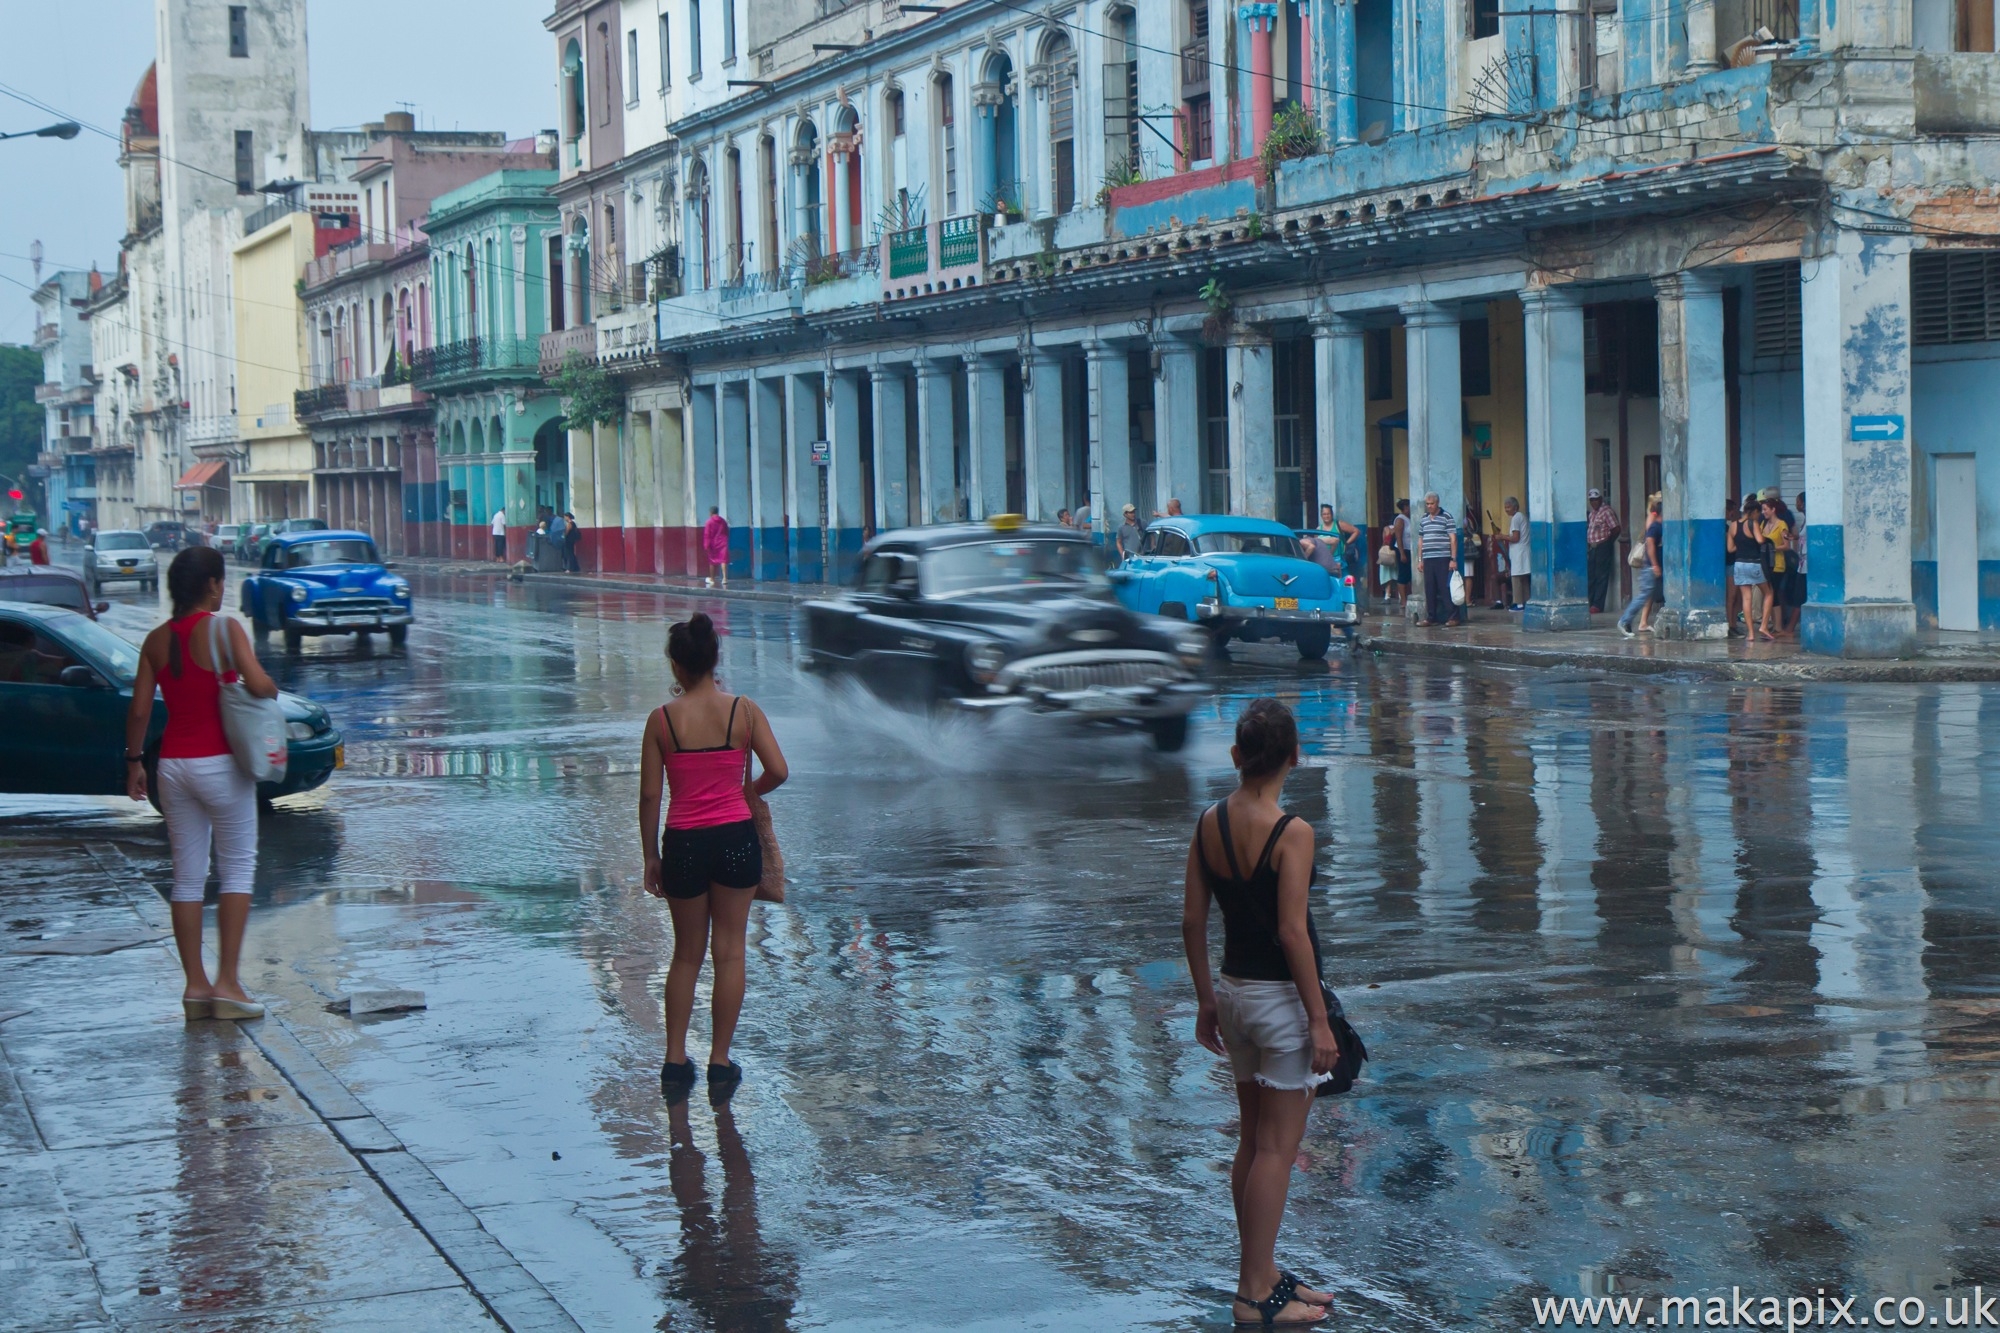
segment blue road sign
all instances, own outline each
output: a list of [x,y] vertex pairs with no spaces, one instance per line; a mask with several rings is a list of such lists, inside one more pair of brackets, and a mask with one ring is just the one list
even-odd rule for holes
[[1905,434],[1905,418],[1901,415],[1864,415],[1856,414],[1850,418],[1850,438],[1859,441],[1901,441]]

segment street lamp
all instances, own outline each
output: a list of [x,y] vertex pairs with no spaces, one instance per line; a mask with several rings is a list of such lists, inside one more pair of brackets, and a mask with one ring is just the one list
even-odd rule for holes
[[37,130],[11,133],[0,133],[0,140],[28,137],[54,138],[65,140],[75,139],[81,133],[81,126],[74,122],[61,122]]

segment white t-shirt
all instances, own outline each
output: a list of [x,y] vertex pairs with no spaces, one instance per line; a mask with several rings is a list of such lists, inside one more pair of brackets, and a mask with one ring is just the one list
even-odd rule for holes
[[1507,555],[1510,575],[1517,577],[1531,575],[1531,556],[1526,519],[1524,513],[1516,512],[1510,520],[1510,536],[1518,538],[1509,545]]
[[506,532],[506,518],[504,509],[496,511],[493,517],[491,531],[493,536],[504,536]]

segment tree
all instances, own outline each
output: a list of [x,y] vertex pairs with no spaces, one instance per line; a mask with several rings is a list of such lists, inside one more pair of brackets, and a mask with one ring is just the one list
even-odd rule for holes
[[551,385],[564,403],[564,424],[567,429],[585,431],[596,425],[609,424],[617,420],[623,409],[623,401],[604,369],[572,352]]
[[[26,474],[41,452],[46,410],[35,401],[35,388],[42,382],[43,366],[42,356],[27,346],[0,345],[0,473],[17,480],[30,494],[29,504],[39,499],[40,484],[29,484]],[[13,483],[0,482],[0,499]],[[12,510],[10,502],[3,509]]]

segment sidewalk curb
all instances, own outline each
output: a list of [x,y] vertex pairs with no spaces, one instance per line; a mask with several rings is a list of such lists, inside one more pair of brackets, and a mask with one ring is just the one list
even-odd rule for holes
[[1577,668],[1633,675],[1695,677],[1738,683],[1791,684],[1816,683],[2000,683],[2000,660],[1956,662],[1931,659],[1856,661],[1803,658],[1780,662],[1675,659],[1589,651],[1542,649],[1357,634],[1357,647],[1379,653],[1413,657],[1427,657],[1473,664]]
[[[524,585],[595,591],[634,592],[705,599],[743,600],[793,605],[821,596],[823,591],[818,585],[802,585],[793,590],[780,590],[787,585],[710,588],[694,582],[665,582],[613,575],[587,575],[532,572],[520,577]],[[422,557],[403,557],[397,564],[434,575],[474,578],[512,579],[514,575],[511,567],[468,565],[461,562]]]
[[[424,1236],[502,1327],[514,1333],[582,1333],[569,1313],[423,1162],[413,1155],[298,1038],[283,1020],[271,1016],[237,1026]],[[141,919],[171,918],[166,905],[114,843],[86,844],[85,851],[118,884]]]

